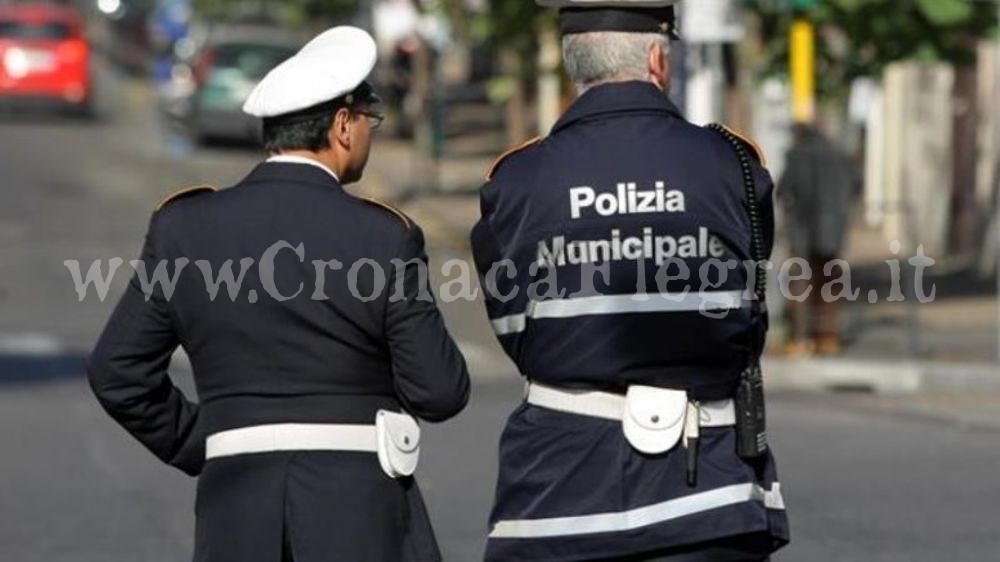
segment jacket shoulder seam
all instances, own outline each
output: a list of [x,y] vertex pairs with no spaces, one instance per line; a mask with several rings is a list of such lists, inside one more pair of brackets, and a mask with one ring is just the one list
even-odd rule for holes
[[762,166],[766,167],[767,161],[764,152],[758,144],[746,135],[727,126],[722,125],[727,131],[742,142],[748,147],[749,147],[761,165]]
[[205,184],[186,187],[178,190],[161,200],[154,210],[159,211],[166,207],[170,203],[186,197],[193,196],[200,193],[210,192],[214,192],[218,191],[218,188],[214,186]]
[[507,150],[497,157],[484,176],[487,181],[491,180],[500,166],[506,159],[515,154],[542,141],[542,136],[537,136]]
[[412,226],[412,221],[401,211],[393,205],[371,197],[359,197],[358,199],[364,202],[381,208],[387,211],[401,221],[406,229],[410,229]]

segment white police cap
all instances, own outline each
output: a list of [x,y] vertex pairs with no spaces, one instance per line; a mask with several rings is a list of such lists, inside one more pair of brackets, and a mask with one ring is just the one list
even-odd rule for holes
[[645,33],[664,33],[673,38],[679,38],[674,7],[680,0],[535,0],[539,6],[559,9],[560,29],[563,35],[596,31],[640,32]]
[[[360,86],[366,86],[365,79],[371,72],[376,62],[376,45],[374,39],[364,30],[350,26],[338,26],[323,32],[307,44],[295,55],[280,64],[267,74],[250,94],[243,107],[244,112],[255,117],[267,118],[297,113],[347,96],[347,106],[353,101],[350,96]],[[364,89],[373,96],[369,87]]]

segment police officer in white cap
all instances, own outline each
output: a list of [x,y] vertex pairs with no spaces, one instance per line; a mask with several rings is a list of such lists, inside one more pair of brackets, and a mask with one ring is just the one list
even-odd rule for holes
[[[198,478],[195,562],[434,562],[441,558],[413,472],[417,465],[420,431],[414,418],[438,422],[456,415],[468,401],[469,381],[464,359],[446,330],[427,283],[424,243],[420,228],[394,208],[350,195],[341,187],[362,177],[374,129],[380,121],[373,90],[365,80],[375,63],[375,43],[366,32],[350,26],[327,30],[266,76],[246,102],[245,111],[263,119],[264,139],[271,156],[231,189],[187,188],[166,199],[153,215],[141,261],[151,276],[159,265],[175,285],[147,284],[139,273],[127,288],[89,360],[88,374],[93,390],[110,415],[160,459]],[[166,369],[178,345],[189,355],[200,400],[192,404],[171,382]]]
[[559,8],[565,68],[579,95],[545,138],[533,139],[499,157],[481,191],[483,216],[472,232],[472,247],[485,289],[487,311],[498,339],[528,383],[524,402],[511,414],[501,439],[498,480],[486,554],[487,562],[516,561],[761,561],[788,541],[788,526],[773,457],[766,444],[758,360],[767,319],[760,300],[743,299],[751,274],[743,264],[769,256],[772,237],[771,181],[753,145],[725,129],[711,130],[688,123],[666,95],[670,77],[669,48],[676,35],[673,0],[539,0]]

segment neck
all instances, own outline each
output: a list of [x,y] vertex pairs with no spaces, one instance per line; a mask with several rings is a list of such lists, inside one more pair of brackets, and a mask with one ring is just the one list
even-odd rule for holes
[[271,153],[272,155],[293,156],[310,159],[318,162],[324,165],[336,174],[338,178],[344,178],[346,166],[340,160],[333,151],[316,152],[307,150],[288,150]]

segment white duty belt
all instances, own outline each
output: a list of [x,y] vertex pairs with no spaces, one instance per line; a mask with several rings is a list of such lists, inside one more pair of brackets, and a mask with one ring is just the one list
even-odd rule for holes
[[209,436],[206,441],[206,460],[229,456],[284,451],[340,451],[376,453],[383,471],[390,477],[395,478],[412,475],[416,468],[419,455],[420,429],[415,419],[406,414],[379,409],[374,425],[354,424],[329,424],[289,423],[258,425],[219,432]]
[[724,427],[736,425],[735,405],[731,399],[707,402],[689,401],[686,391],[644,386],[630,386],[625,395],[606,392],[558,388],[529,381],[526,393],[527,403],[562,412],[607,419],[621,422],[625,436],[634,448],[647,454],[658,454],[670,450],[684,436],[684,444],[699,437],[699,427]]

